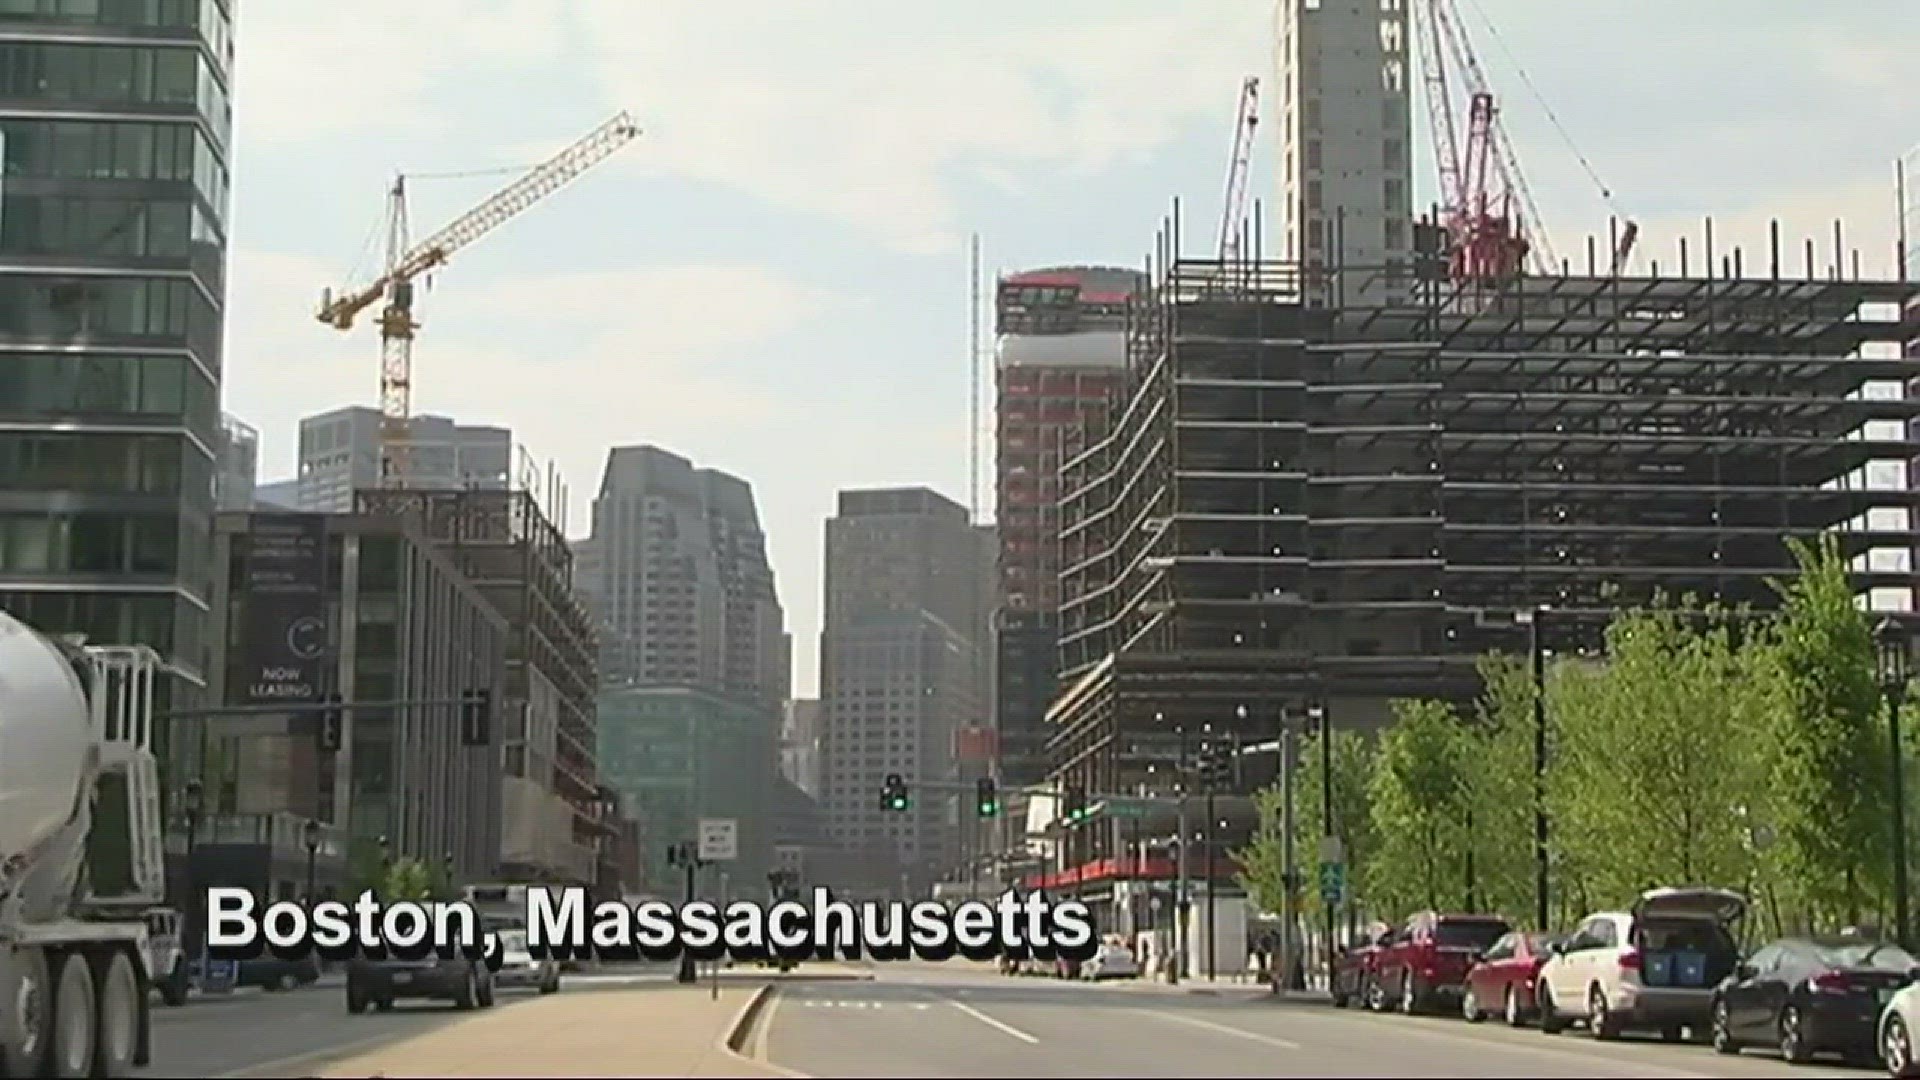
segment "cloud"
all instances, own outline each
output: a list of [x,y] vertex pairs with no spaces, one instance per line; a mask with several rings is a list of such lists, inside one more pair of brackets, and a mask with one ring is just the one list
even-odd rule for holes
[[[740,350],[753,350],[828,310],[830,301],[770,271],[753,268],[695,267],[675,269],[498,276],[443,294],[423,290],[416,303],[422,328],[415,346],[413,412],[453,415],[465,422],[506,424],[536,457],[553,459],[575,483],[598,476],[607,446],[634,441],[698,443],[749,437],[776,425],[787,410],[779,397],[733,371]],[[242,249],[235,251],[227,408],[263,429],[267,475],[288,475],[293,468],[298,417],[342,405],[377,401],[379,345],[371,317],[344,335],[319,323],[312,316],[313,283],[329,280],[318,260]],[[531,341],[519,333],[531,320],[542,332]]]

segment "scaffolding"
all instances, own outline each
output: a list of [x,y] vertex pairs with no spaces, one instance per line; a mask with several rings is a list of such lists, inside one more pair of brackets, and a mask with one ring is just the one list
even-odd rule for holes
[[1130,321],[1129,391],[1107,434],[1062,466],[1061,690],[1049,713],[1049,759],[1059,781],[1114,792],[1166,779],[1176,743],[1199,737],[1272,740],[1283,710],[1329,700],[1341,724],[1379,723],[1389,697],[1471,698],[1480,654],[1527,648],[1517,614],[1551,607],[1557,649],[1592,645],[1615,610],[1662,595],[1767,609],[1777,601],[1770,583],[1796,566],[1786,538],[1837,534],[1868,605],[1912,618],[1917,496],[1907,474],[1920,452],[1905,388],[1920,372],[1902,346],[1920,336],[1920,286],[1826,276],[1783,277],[1776,239],[1767,276],[1698,276],[1523,276],[1492,289],[1448,283],[1438,249],[1418,244],[1411,265],[1357,267],[1183,259],[1169,229]]

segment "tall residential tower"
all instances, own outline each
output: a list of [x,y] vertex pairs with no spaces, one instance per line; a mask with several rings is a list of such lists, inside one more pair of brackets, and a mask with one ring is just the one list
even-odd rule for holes
[[229,0],[194,3],[0,4],[0,153],[6,205],[0,221],[0,479],[8,495],[0,526],[0,606],[49,632],[83,632],[93,641],[151,645],[191,671],[205,671],[217,452],[222,438],[219,404],[231,117],[228,91],[233,52]]

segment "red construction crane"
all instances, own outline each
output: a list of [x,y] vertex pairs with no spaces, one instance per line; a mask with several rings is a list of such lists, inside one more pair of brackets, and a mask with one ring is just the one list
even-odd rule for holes
[[1238,107],[1235,135],[1224,197],[1219,245],[1219,256],[1223,264],[1237,261],[1241,258],[1248,207],[1248,181],[1251,153],[1255,145],[1259,115],[1258,96],[1259,78],[1250,76],[1243,80]]
[[[1439,172],[1443,224],[1451,238],[1452,279],[1467,284],[1488,285],[1528,272],[1554,273],[1561,267],[1500,116],[1496,100],[1453,0],[1424,0],[1418,9],[1425,17],[1423,74]],[[1468,105],[1464,146],[1460,140],[1449,79],[1449,59],[1463,81]],[[1628,220],[1612,255],[1612,272],[1623,271],[1638,234],[1638,225]],[[1610,204],[1612,196],[1583,157],[1582,162]]]
[[494,230],[604,160],[640,134],[629,114],[622,112],[590,134],[527,173],[416,246],[409,247],[405,176],[397,176],[389,193],[387,269],[376,281],[362,287],[323,293],[318,320],[342,331],[351,329],[358,314],[383,299],[387,301],[379,317],[382,341],[381,390],[381,486],[400,486],[405,475],[411,399],[411,345],[419,325],[413,317],[414,280],[445,264],[452,254]]

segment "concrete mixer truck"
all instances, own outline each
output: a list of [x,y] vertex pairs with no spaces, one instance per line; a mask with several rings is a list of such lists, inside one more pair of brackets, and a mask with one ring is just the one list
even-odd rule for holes
[[123,1075],[148,1062],[149,1030],[148,913],[163,902],[165,875],[158,772],[151,748],[154,681],[169,669],[146,647],[82,647],[49,638],[0,611],[0,1077],[74,1077]]

